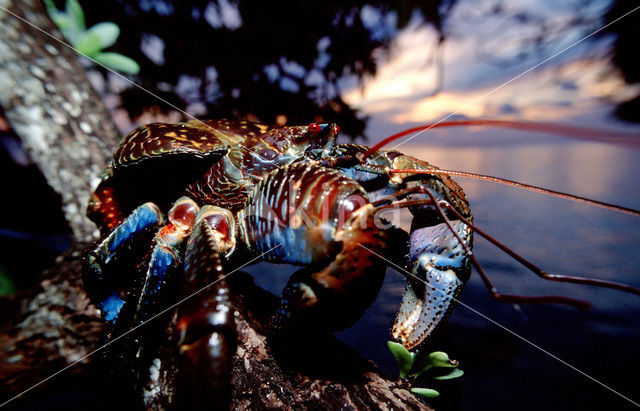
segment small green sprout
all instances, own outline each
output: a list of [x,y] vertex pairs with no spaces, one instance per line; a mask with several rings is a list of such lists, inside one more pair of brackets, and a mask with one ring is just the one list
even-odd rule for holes
[[[413,352],[408,351],[403,345],[389,340],[387,344],[399,367],[399,378],[403,379],[407,379],[412,383],[417,379],[432,369],[437,369],[450,368],[451,370],[443,374],[434,375],[429,378],[436,380],[446,380],[460,377],[465,373],[458,368],[458,362],[450,359],[446,353],[438,351],[427,354],[423,354],[417,350]],[[414,387],[409,390],[417,395],[429,398],[437,398],[439,394],[437,390],[426,388]]]
[[115,23],[109,22],[99,23],[87,29],[83,10],[77,0],[67,0],[65,11],[58,10],[52,0],[44,0],[49,15],[64,36],[78,52],[109,68],[128,74],[136,74],[141,70],[137,62],[130,58],[115,52],[104,52],[103,50],[113,45],[116,41],[120,34],[120,29]]
[[410,391],[415,394],[426,398],[436,398],[439,396],[439,392],[436,390],[427,388],[423,388],[415,387],[416,388],[411,388]]

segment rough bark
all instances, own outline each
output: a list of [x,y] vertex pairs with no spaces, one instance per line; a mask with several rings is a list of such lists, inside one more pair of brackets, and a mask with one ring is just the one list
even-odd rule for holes
[[[301,341],[278,341],[265,336],[267,314],[274,308],[277,298],[255,286],[248,274],[234,273],[229,279],[239,313],[236,320],[240,336],[234,360],[232,409],[430,409],[396,382],[386,379],[373,364],[332,337]],[[81,257],[84,245],[79,244],[60,257],[55,267],[45,272],[38,287],[21,295],[0,299],[1,316],[0,321],[0,384],[3,388],[2,403],[76,361],[81,361],[15,400],[11,404],[28,408],[49,397],[69,390],[94,392],[107,385],[100,378],[101,371],[93,366],[97,355],[86,356],[99,347],[102,339],[103,322],[83,291],[80,277]]]
[[[55,267],[43,273],[40,283],[32,289],[13,295],[0,298],[0,385],[3,391],[2,403],[46,378],[55,372],[80,359],[98,346],[100,342],[103,324],[98,311],[90,302],[83,289],[80,276],[82,247],[77,247],[58,257]],[[88,358],[67,371],[73,375],[81,375],[87,373]]]
[[96,227],[85,217],[86,205],[91,186],[95,184],[98,175],[105,165],[119,139],[119,133],[108,112],[88,81],[75,52],[51,36],[61,40],[61,35],[48,17],[41,2],[36,0],[0,0],[0,88],[0,103],[7,119],[20,138],[29,157],[40,169],[50,185],[61,197],[63,211],[76,239],[80,241],[90,240],[97,235]]

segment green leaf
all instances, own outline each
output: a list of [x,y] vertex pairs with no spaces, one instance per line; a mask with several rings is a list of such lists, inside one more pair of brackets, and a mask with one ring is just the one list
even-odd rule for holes
[[70,40],[76,33],[73,26],[71,21],[68,16],[64,13],[55,10],[54,12],[50,12],[49,15],[54,23],[58,28],[61,32],[65,38],[65,39]]
[[437,352],[433,352],[427,355],[420,353],[416,354],[415,363],[410,375],[413,376],[418,376],[435,367],[443,367],[450,368],[458,366],[458,362],[454,360],[450,360],[447,354],[438,350]]
[[120,34],[120,29],[115,23],[109,22],[104,22],[96,24],[87,30],[87,34],[91,35],[95,35],[99,38],[102,49],[112,46],[116,41]]
[[434,367],[429,357],[423,354],[419,353],[415,355],[415,359],[414,366],[411,372],[410,376],[416,377],[424,373]]
[[46,10],[49,15],[54,21],[55,22],[57,26],[59,24],[55,21],[55,17],[56,18],[62,17],[60,16],[66,17],[66,13],[64,13],[57,9],[54,2],[51,0],[44,0],[44,5],[45,3]]
[[58,11],[53,1],[54,0],[44,0],[43,3],[44,3],[48,13],[51,13],[53,10]]
[[439,396],[439,392],[433,389],[423,388],[411,388],[410,391],[415,394],[428,398],[436,398]]
[[109,68],[128,74],[136,74],[140,71],[140,67],[137,62],[130,58],[125,56],[118,53],[108,52],[102,52],[104,53],[99,53],[94,56],[94,59],[98,62]]
[[62,12],[58,10],[52,0],[45,0],[47,12],[54,23],[62,33],[65,39],[69,40],[78,33],[75,27],[71,19],[66,12]]
[[444,352],[440,351],[429,353],[428,358],[434,367],[458,367],[458,362],[450,359],[448,355]]
[[400,378],[405,378],[411,369],[413,365],[414,359],[414,355],[407,350],[403,345],[392,341],[388,341],[387,344],[396,361],[398,365],[400,370],[399,375]]
[[82,8],[77,0],[66,0],[66,12],[76,27],[78,31],[84,31],[86,27],[85,22],[85,16]]
[[73,45],[76,50],[82,54],[86,55],[90,57],[95,57],[103,48],[101,40],[99,36],[95,33],[87,31],[80,34],[77,38]]
[[432,377],[436,380],[447,380],[461,377],[464,373],[464,371],[460,369],[456,368],[454,369],[453,369],[448,373],[444,375]]

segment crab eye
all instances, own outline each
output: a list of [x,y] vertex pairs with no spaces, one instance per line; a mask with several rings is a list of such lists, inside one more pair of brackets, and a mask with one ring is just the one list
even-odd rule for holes
[[309,132],[313,133],[317,133],[321,131],[321,128],[319,124],[315,123],[312,123],[308,126]]
[[333,133],[336,135],[340,133],[340,129],[339,126],[334,124],[333,127]]

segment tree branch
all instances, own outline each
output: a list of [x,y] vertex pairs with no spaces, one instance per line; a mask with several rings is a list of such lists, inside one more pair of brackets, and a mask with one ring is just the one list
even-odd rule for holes
[[39,168],[49,184],[61,197],[63,211],[76,239],[82,241],[93,239],[97,234],[95,226],[86,218],[85,213],[89,193],[99,174],[108,161],[113,149],[119,140],[119,133],[109,114],[89,82],[75,52],[46,33],[62,38],[44,10],[44,6],[38,0],[4,0],[0,11],[0,104],[9,123],[20,138],[29,157]]

